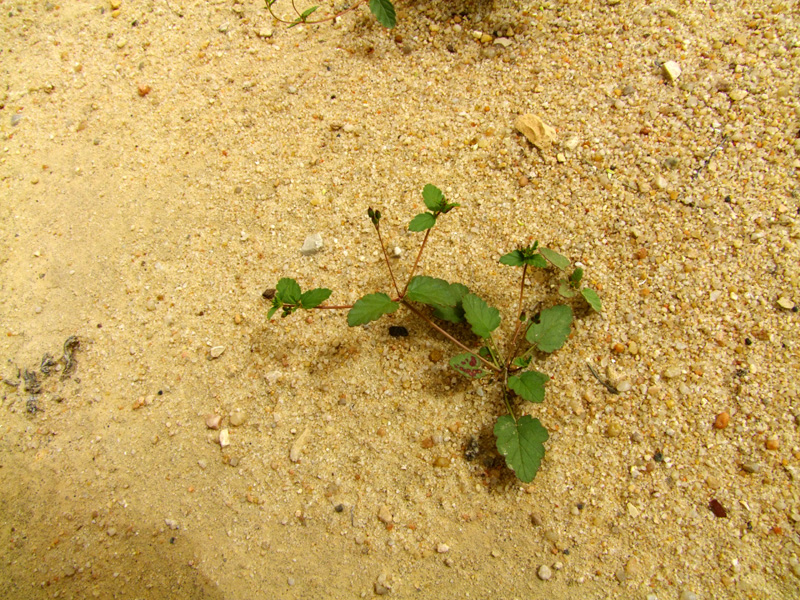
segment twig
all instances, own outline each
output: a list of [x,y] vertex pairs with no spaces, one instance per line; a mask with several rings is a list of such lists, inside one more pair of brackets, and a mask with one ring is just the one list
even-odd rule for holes
[[591,364],[592,363],[586,362],[587,366],[592,374],[597,380],[600,383],[611,393],[616,395],[620,393],[618,389],[609,382],[601,378],[595,370]]

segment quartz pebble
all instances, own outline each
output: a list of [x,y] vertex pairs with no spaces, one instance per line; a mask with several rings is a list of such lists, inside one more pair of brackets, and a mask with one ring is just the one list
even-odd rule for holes
[[215,346],[210,349],[209,355],[211,359],[215,359],[220,357],[225,351],[225,347],[223,346]]
[[450,549],[448,545],[443,543],[439,543],[436,549],[437,553],[444,554],[442,553],[447,553]]
[[246,413],[240,409],[236,409],[230,414],[229,419],[230,424],[235,427],[238,427],[245,423],[246,419]]
[[541,565],[537,572],[538,577],[542,580],[547,581],[552,578],[552,570],[546,565]]
[[220,427],[222,419],[222,415],[212,414],[208,414],[205,419],[206,426],[210,429],[214,430],[218,430]]
[[317,233],[307,236],[300,251],[303,256],[309,256],[314,254],[323,248],[323,241],[321,235]]
[[543,122],[541,118],[532,114],[526,114],[519,116],[515,123],[515,128],[521,133],[536,147],[541,150],[548,146],[556,140],[555,130],[551,127]]
[[388,525],[393,522],[393,517],[390,508],[385,503],[378,508],[377,518],[384,524]]
[[662,70],[665,76],[670,83],[674,83],[681,75],[681,69],[677,62],[673,61],[668,61],[662,64]]
[[230,438],[228,429],[222,429],[219,433],[219,443],[222,448],[228,447],[230,444]]
[[300,461],[301,457],[302,451],[308,438],[310,433],[310,429],[306,428],[295,440],[291,447],[290,452],[290,460],[296,463]]

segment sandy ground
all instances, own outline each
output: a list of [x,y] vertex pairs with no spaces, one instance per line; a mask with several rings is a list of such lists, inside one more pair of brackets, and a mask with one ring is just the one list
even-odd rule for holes
[[[383,31],[364,10],[337,23],[284,29],[256,1],[147,0],[42,2],[0,1],[0,191],[1,389],[0,428],[0,595],[4,598],[356,598],[384,594],[402,598],[799,598],[800,590],[799,301],[800,15],[797,2],[692,2],[400,3],[398,28]],[[604,315],[583,314],[565,348],[536,364],[551,377],[545,402],[528,408],[551,432],[543,467],[532,484],[520,484],[492,452],[491,425],[503,409],[497,389],[457,378],[446,363],[454,348],[403,310],[367,328],[348,329],[342,312],[326,311],[267,321],[262,291],[284,276],[335,290],[331,302],[350,304],[362,294],[390,289],[365,208],[382,208],[387,244],[401,248],[395,271],[407,274],[421,238],[404,230],[429,182],[461,204],[434,232],[421,272],[466,284],[513,320],[516,274],[496,261],[501,254],[536,239],[586,266],[587,280],[603,296]],[[557,141],[539,150],[513,129],[516,118],[534,113],[556,129]],[[527,287],[535,301],[554,302],[553,278],[540,272]],[[205,419],[220,414],[231,444],[223,449]],[[320,233],[325,247],[312,257],[299,254],[306,235]],[[612,395],[588,373],[588,360],[625,393]],[[675,60],[682,74],[672,83],[660,65]],[[407,326],[409,338],[389,337],[388,325]],[[475,437],[482,448],[472,461],[463,455]],[[304,435],[299,463],[288,456]],[[731,417],[723,429],[713,425],[723,411]]]

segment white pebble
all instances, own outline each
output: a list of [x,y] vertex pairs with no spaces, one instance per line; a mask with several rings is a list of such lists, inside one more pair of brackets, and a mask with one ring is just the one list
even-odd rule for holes
[[540,579],[544,581],[549,581],[552,577],[552,572],[550,568],[546,565],[542,565],[538,570],[537,574]]

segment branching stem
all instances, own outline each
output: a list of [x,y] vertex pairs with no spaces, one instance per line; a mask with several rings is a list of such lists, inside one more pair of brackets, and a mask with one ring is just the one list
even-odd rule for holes
[[381,235],[380,229],[378,223],[375,223],[375,228],[383,254],[384,259],[392,281],[392,283],[398,296],[402,297],[405,293],[405,291],[401,295],[399,288],[392,270],[390,262],[386,248]]
[[408,302],[404,300],[400,300],[405,306],[423,320],[430,326],[444,336],[458,347],[471,354],[481,361],[485,365],[489,368],[498,373],[504,372],[502,368],[485,359],[448,333],[434,322],[428,317]]
[[[317,24],[331,21],[348,13],[360,7],[366,0],[359,0],[351,7],[324,18],[312,21],[308,20],[300,20],[290,21],[280,18],[273,12],[272,7],[273,1],[271,2],[267,0],[266,5],[267,8],[273,18],[282,23],[291,24],[289,25],[302,23],[307,24]],[[303,13],[297,9],[294,0],[292,0],[292,8],[299,17]]]
[[400,297],[403,298],[407,291],[411,281],[417,268],[431,231],[431,229],[427,229],[422,243],[414,264],[410,273],[408,279],[401,294],[400,292]]

